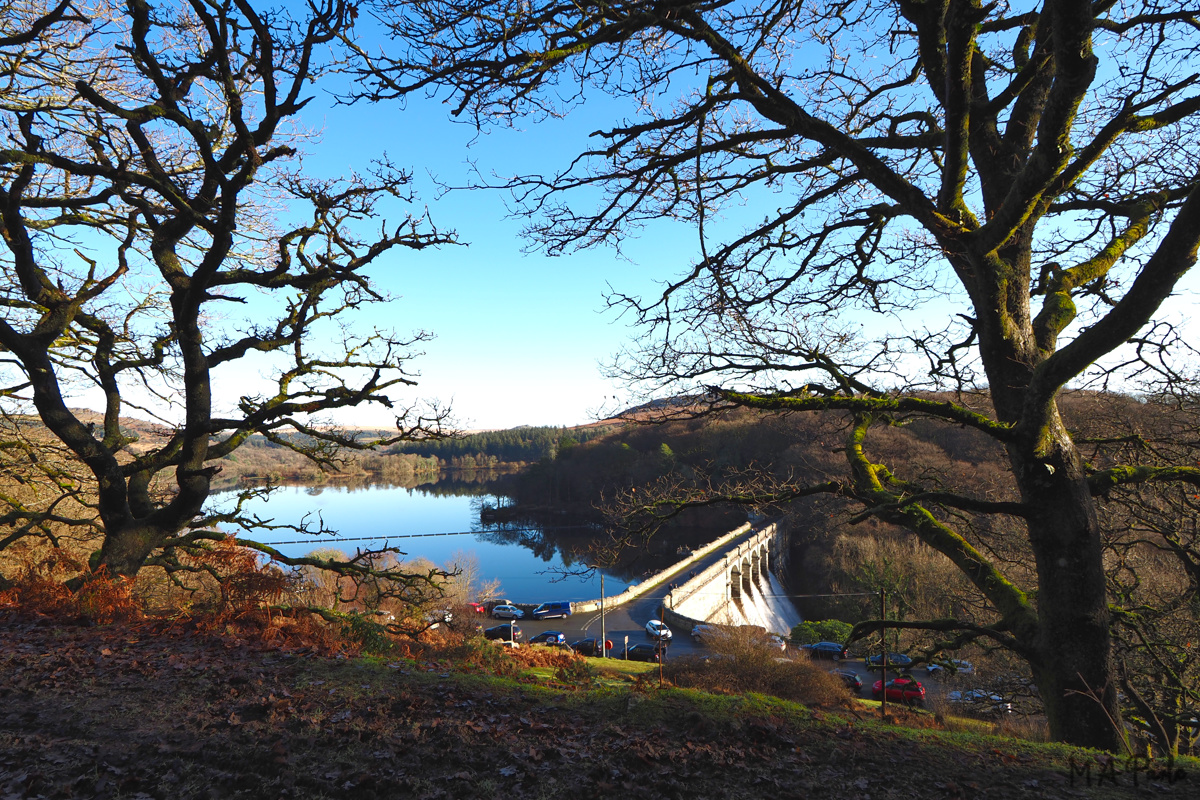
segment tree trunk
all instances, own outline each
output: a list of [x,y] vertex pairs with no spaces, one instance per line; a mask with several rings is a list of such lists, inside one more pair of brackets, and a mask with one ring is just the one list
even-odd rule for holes
[[131,578],[135,577],[155,548],[161,544],[164,533],[156,527],[136,522],[114,529],[108,528],[101,547],[94,556],[91,566],[93,570],[105,567],[110,575],[119,575]]
[[1122,750],[1121,718],[1117,702],[1115,669],[1112,661],[1110,623],[1098,519],[1081,460],[1055,409],[1051,408],[1051,419],[1043,428],[1039,447],[1011,447],[1010,455],[1025,504],[1032,511],[1027,525],[1037,567],[1039,631],[1032,645],[1037,655],[1032,664],[1034,676],[1046,709],[1052,739],[1112,751]]

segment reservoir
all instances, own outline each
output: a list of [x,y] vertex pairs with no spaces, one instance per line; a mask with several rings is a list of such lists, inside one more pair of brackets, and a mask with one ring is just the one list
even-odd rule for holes
[[[501,596],[517,603],[538,603],[550,600],[581,601],[600,597],[599,575],[580,576],[563,574],[581,570],[580,556],[571,547],[582,547],[595,532],[584,524],[538,525],[527,523],[481,523],[479,511],[485,502],[495,506],[504,501],[492,495],[453,494],[438,490],[437,484],[414,488],[375,484],[352,486],[282,486],[267,499],[248,500],[242,511],[277,525],[323,527],[337,531],[337,535],[306,536],[290,529],[262,530],[241,536],[272,545],[287,557],[303,556],[315,550],[334,548],[353,555],[356,550],[395,546],[403,553],[401,560],[423,558],[443,568],[463,554],[475,556],[481,580],[499,579]],[[612,596],[637,582],[635,576],[605,570],[605,593]],[[222,510],[232,507],[234,493],[214,494],[210,504]]]

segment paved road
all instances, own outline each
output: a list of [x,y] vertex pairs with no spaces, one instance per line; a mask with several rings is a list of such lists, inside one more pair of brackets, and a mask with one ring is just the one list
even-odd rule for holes
[[[605,613],[605,631],[608,640],[614,642],[613,656],[623,653],[626,636],[630,645],[653,642],[643,626],[651,619],[657,617],[663,595],[651,591],[651,596],[639,598]],[[517,622],[526,640],[544,631],[560,631],[566,636],[568,643],[591,637],[599,637],[601,631],[600,614],[596,612],[538,621],[527,617]],[[703,648],[691,640],[690,631],[673,631],[673,637],[668,649],[668,657],[701,652]],[[488,620],[482,622],[487,627],[504,624],[505,620]]]

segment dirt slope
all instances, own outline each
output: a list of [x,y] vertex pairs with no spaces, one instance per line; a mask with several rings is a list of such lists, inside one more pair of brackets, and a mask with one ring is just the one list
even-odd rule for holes
[[236,640],[118,627],[64,627],[0,612],[0,798],[377,798],[827,798],[979,798],[1200,796],[1198,775],[1175,780],[1119,774],[1099,785],[1101,766],[1093,761],[1092,787],[1081,776],[1070,786],[1067,749],[1044,750],[998,740],[944,738],[892,729],[826,712],[808,712],[760,698],[716,698],[667,689],[556,690],[451,672],[446,665],[323,657],[269,649]]

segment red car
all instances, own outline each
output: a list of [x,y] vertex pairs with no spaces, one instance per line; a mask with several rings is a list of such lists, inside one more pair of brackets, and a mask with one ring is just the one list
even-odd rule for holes
[[470,602],[466,604],[472,611],[478,614],[485,614],[486,612],[484,605],[480,603],[476,602]]
[[[919,705],[923,704],[926,691],[923,685],[914,679],[905,677],[898,677],[887,682],[886,696],[888,701],[914,705]],[[872,688],[873,699],[881,699],[884,689],[882,680],[875,682]]]

